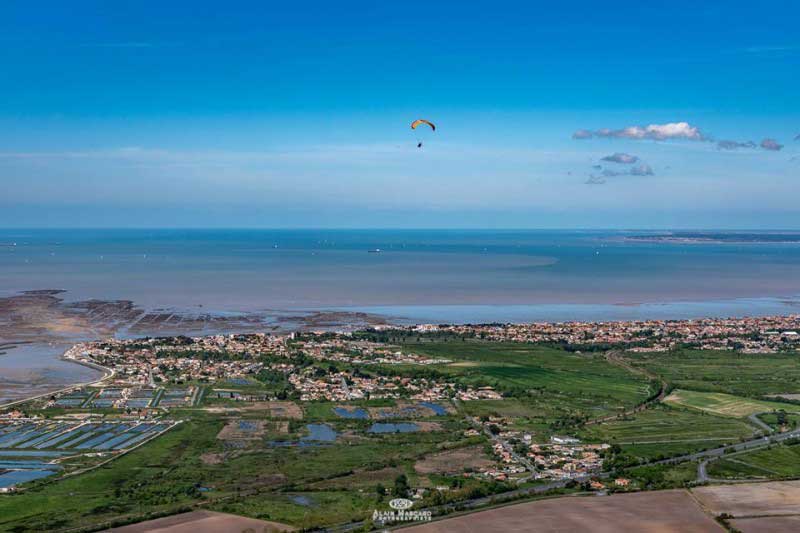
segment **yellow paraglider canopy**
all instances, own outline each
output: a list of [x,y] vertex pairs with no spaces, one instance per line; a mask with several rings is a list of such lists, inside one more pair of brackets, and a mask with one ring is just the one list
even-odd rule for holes
[[427,120],[423,119],[418,119],[414,121],[413,121],[411,125],[411,129],[416,129],[419,125],[424,124],[428,125],[434,131],[436,130],[436,126],[431,122]]

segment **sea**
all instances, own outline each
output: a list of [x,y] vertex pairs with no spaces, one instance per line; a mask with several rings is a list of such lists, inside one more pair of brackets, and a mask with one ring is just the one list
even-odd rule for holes
[[128,299],[145,308],[204,309],[207,313],[254,312],[269,310],[340,310],[372,312],[406,322],[505,322],[737,316],[796,312],[800,306],[800,242],[659,241],[636,238],[649,233],[639,231],[467,230],[253,230],[104,229],[36,230],[0,229],[0,297],[30,290],[63,289],[65,300]]
[[[218,314],[332,311],[366,312],[396,323],[473,323],[549,321],[594,321],[800,314],[800,236],[788,243],[781,237],[748,233],[745,237],[695,234],[688,238],[659,240],[659,234],[638,231],[428,230],[310,230],[42,229],[0,229],[0,297],[14,296],[23,291],[59,289],[67,302],[97,300],[130,300],[141,308]],[[87,339],[65,336],[54,341],[8,346],[0,334],[0,403],[99,378],[97,371],[59,359],[71,342]]]

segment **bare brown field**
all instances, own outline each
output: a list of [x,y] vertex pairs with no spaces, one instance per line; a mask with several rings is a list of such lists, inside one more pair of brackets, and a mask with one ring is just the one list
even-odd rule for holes
[[452,450],[430,455],[421,460],[416,462],[414,468],[416,472],[421,474],[442,473],[461,473],[467,468],[479,469],[489,467],[495,463],[485,455],[481,446],[470,447]]
[[268,411],[271,418],[292,419],[303,419],[303,412],[300,406],[294,402],[290,401],[269,401],[267,402],[257,402],[246,404],[243,408],[248,411],[256,411],[261,410]]
[[736,519],[730,521],[731,526],[743,533],[782,533],[794,531],[800,531],[800,516],[793,516],[761,517]]
[[270,533],[295,530],[290,526],[274,522],[265,521],[228,514],[208,511],[196,511],[148,521],[121,527],[110,530],[115,533],[143,533],[147,532],[192,533],[240,533],[248,529],[259,533],[266,532]]
[[205,464],[210,465],[214,465],[221,464],[224,460],[224,454],[218,453],[205,453],[200,455],[201,461]]
[[437,422],[432,422],[423,421],[414,423],[419,427],[419,431],[425,432],[442,431],[442,426]]
[[269,431],[279,434],[289,434],[289,421],[273,421],[269,423]]
[[523,503],[483,511],[412,527],[402,530],[411,533],[476,533],[488,531],[561,533],[575,531],[590,531],[594,533],[721,533],[725,530],[701,510],[686,490],[670,490],[666,491],[619,494],[601,497],[567,497]]
[[769,395],[766,397],[777,399],[779,399],[800,400],[800,394],[796,393],[780,393],[782,394],[777,394]]
[[733,516],[738,516],[796,514],[800,513],[800,481],[777,481],[779,482],[753,483],[699,487],[692,490],[693,494],[702,504],[714,514],[726,513]]
[[224,407],[204,407],[199,410],[211,413],[218,414],[235,413],[239,413],[244,410],[240,408]]
[[236,418],[228,421],[222,429],[217,435],[217,440],[260,440],[265,432],[265,424],[263,421],[251,420],[247,420],[248,425],[252,425],[253,429],[249,431],[242,430],[239,425],[242,419]]

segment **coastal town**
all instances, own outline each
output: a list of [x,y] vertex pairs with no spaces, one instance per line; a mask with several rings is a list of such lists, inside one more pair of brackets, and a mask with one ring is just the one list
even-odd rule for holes
[[[800,315],[722,319],[625,321],[600,323],[578,322],[524,324],[376,326],[360,331],[329,331],[277,334],[264,333],[124,339],[112,339],[76,344],[65,353],[64,358],[86,365],[107,369],[110,375],[104,380],[105,389],[89,397],[76,392],[52,401],[57,406],[84,405],[136,408],[175,405],[183,401],[196,404],[200,394],[200,385],[235,379],[265,379],[282,386],[260,396],[263,400],[292,398],[302,401],[341,401],[403,398],[420,401],[501,399],[503,394],[489,386],[476,387],[411,370],[446,366],[453,362],[449,359],[416,353],[385,340],[407,338],[467,338],[482,342],[507,342],[552,345],[575,351],[616,350],[656,353],[682,348],[739,352],[747,354],[796,353],[800,348]],[[410,370],[384,371],[396,367]]]
[[[502,399],[501,395],[488,387],[473,388],[454,382],[439,382],[431,378],[401,375],[367,374],[358,370],[359,366],[390,365],[424,366],[451,363],[449,359],[433,359],[402,351],[377,343],[353,339],[346,333],[335,335],[329,333],[307,334],[300,341],[294,333],[286,335],[250,334],[246,335],[218,335],[206,337],[179,337],[105,341],[76,344],[65,353],[66,359],[111,370],[111,377],[106,380],[109,385],[121,387],[154,387],[159,384],[212,383],[269,374],[272,379],[285,380],[291,392],[283,394],[302,401],[326,400],[331,401],[390,398],[408,398],[421,401],[451,399],[466,401],[480,399]],[[317,364],[313,362],[345,363],[346,369]],[[271,399],[279,399],[276,392]]]
[[[454,361],[409,349],[386,339],[468,339],[480,343],[508,342],[556,346],[575,351],[600,349],[658,353],[679,348],[731,351],[749,354],[796,353],[799,348],[800,317],[794,315],[782,317],[591,323],[574,322],[526,324],[375,326],[361,331],[264,333],[103,340],[77,344],[67,351],[65,359],[109,370],[101,387],[83,387],[51,397],[45,407],[70,410],[77,408],[116,409],[143,416],[201,404],[204,400],[326,402],[337,402],[337,413],[348,418],[379,418],[415,417],[449,413],[451,403],[505,399],[509,393],[490,386],[475,386],[456,379],[444,380],[441,372],[427,373],[427,368],[448,368]],[[584,479],[601,471],[607,443],[583,443],[572,437],[515,429],[513,421],[497,415],[471,420],[465,437],[487,436],[496,463],[468,474],[501,481],[556,479]],[[395,401],[399,407],[380,410],[348,407],[348,402]]]
[[[444,501],[458,502],[484,494],[537,490],[539,486],[604,493],[643,490],[654,483],[631,468],[652,463],[664,455],[635,456],[636,450],[662,441],[661,425],[645,420],[668,408],[670,419],[687,417],[700,428],[690,439],[679,438],[689,428],[666,426],[667,442],[680,443],[679,456],[708,441],[722,447],[748,438],[759,444],[766,434],[794,436],[800,412],[791,402],[797,397],[790,387],[730,400],[752,404],[750,415],[734,435],[715,442],[716,427],[732,422],[683,413],[686,408],[703,411],[708,393],[675,390],[667,396],[666,381],[657,379],[652,371],[635,367],[699,350],[721,358],[739,356],[753,362],[792,358],[799,353],[800,316],[693,320],[460,325],[376,325],[355,329],[104,339],[72,345],[62,358],[103,372],[102,379],[33,398],[0,412],[0,454],[9,455],[0,465],[1,491],[17,492],[90,471],[186,427],[203,427],[208,436],[195,457],[213,481],[184,489],[202,499],[226,493],[231,487],[213,468],[239,464],[250,455],[271,464],[282,464],[287,454],[298,459],[327,449],[380,448],[370,468],[396,476],[396,487],[378,484],[377,495],[406,495],[421,506]],[[640,423],[646,439],[621,437],[605,427]],[[356,464],[331,472],[332,478],[365,475]],[[318,482],[309,481],[304,488],[312,497]],[[406,479],[398,461],[416,477]]]
[[[421,325],[410,327],[410,331],[425,333],[441,332],[462,336],[477,337],[485,340],[536,343],[551,343],[571,347],[586,347],[619,348],[631,351],[659,352],[679,347],[688,347],[704,350],[735,350],[745,353],[776,353],[782,351],[795,351],[800,349],[800,315],[733,318],[710,318],[683,320],[653,320],[598,322],[575,322],[473,325]],[[392,326],[378,326],[379,329],[392,329]]]

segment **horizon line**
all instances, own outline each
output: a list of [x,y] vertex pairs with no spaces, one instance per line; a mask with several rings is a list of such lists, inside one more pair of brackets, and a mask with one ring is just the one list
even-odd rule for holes
[[605,231],[628,232],[636,231],[657,232],[691,231],[750,232],[785,232],[800,233],[800,227],[794,228],[699,227],[562,227],[553,226],[535,227],[483,227],[471,226],[467,227],[423,226],[404,227],[390,226],[0,226],[0,231],[53,230],[197,230],[204,231],[247,230],[274,231],[284,230],[295,231],[299,230],[310,231],[460,231]]

